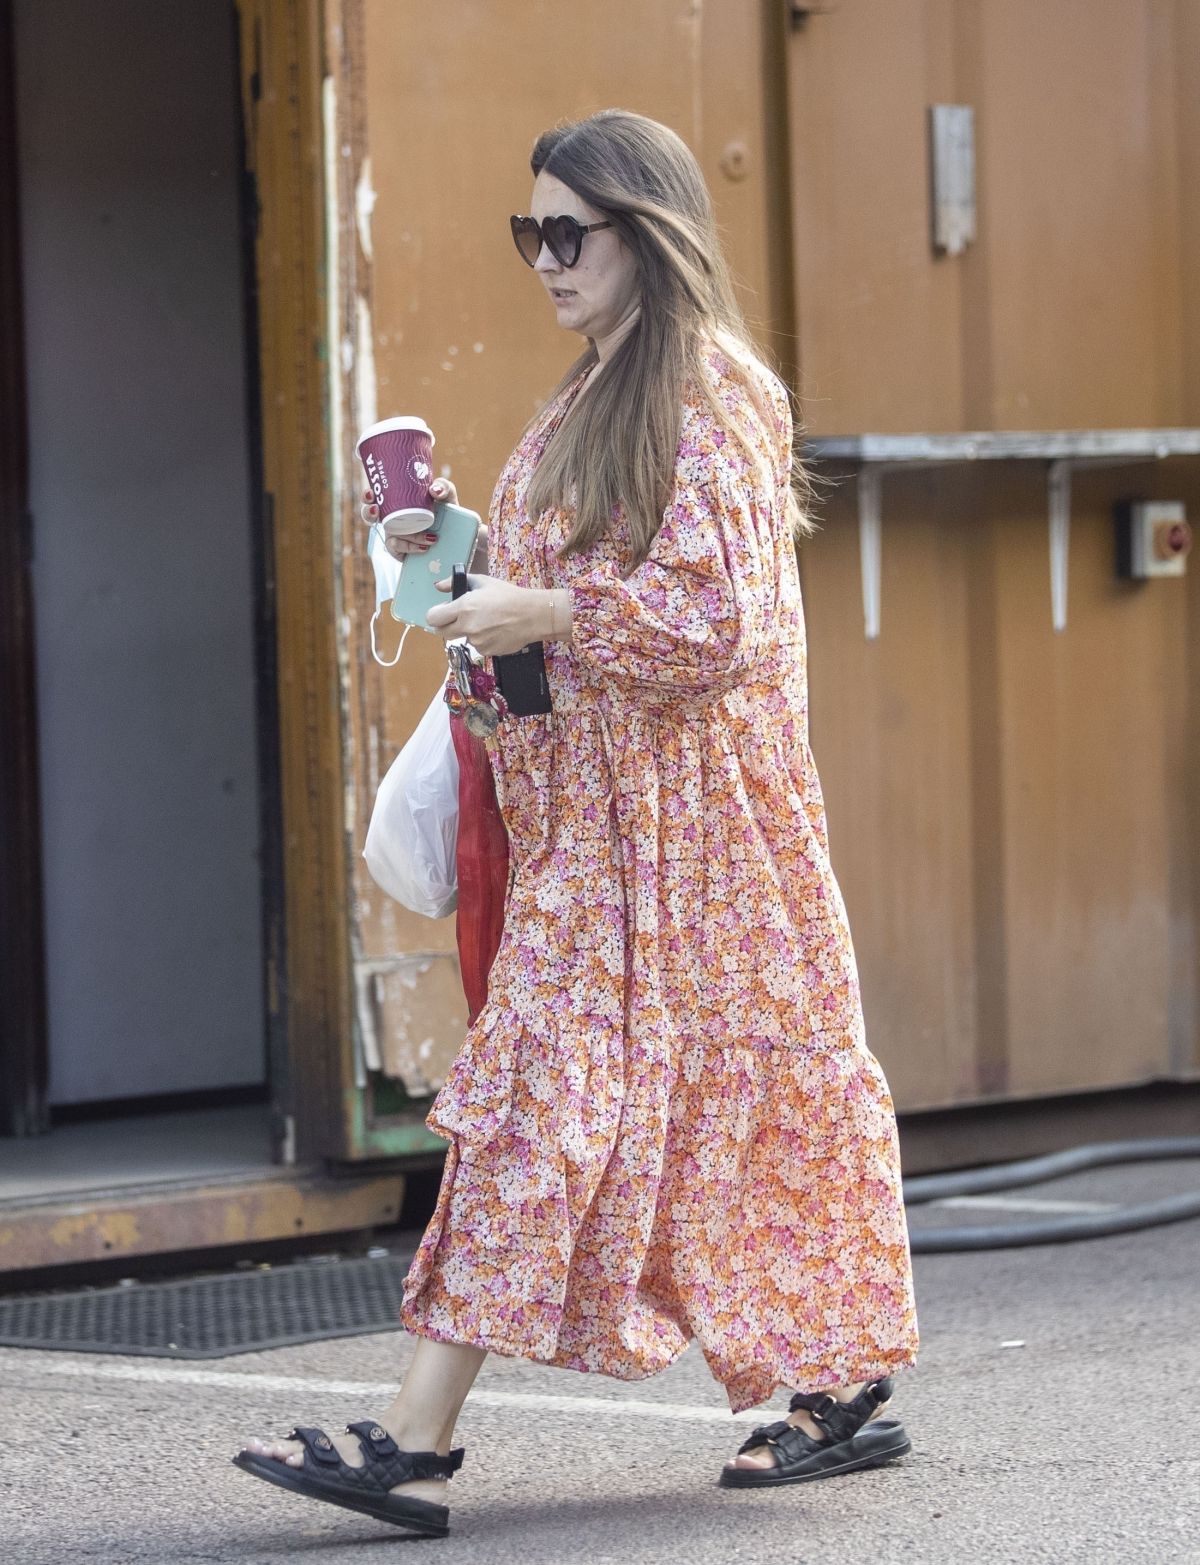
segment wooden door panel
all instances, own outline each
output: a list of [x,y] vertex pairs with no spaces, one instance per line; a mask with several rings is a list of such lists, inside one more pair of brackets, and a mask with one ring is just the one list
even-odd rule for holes
[[800,385],[809,425],[815,434],[954,429],[961,426],[961,268],[933,258],[929,237],[926,112],[931,102],[953,101],[951,0],[848,0],[792,34],[788,42],[789,144]]

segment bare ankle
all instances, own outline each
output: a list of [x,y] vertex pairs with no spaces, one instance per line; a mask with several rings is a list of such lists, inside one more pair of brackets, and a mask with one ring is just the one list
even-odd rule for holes
[[442,1455],[449,1454],[450,1440],[443,1429],[435,1429],[431,1426],[408,1418],[402,1413],[395,1413],[389,1409],[380,1422],[401,1450],[412,1451],[435,1451]]
[[838,1402],[851,1402],[865,1389],[869,1382],[863,1382],[839,1387],[835,1392],[831,1393]]

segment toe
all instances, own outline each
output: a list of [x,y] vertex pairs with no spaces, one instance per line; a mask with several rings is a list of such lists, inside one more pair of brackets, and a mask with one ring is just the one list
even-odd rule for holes
[[728,1466],[744,1469],[764,1469],[773,1466],[773,1459],[767,1447],[756,1447],[746,1453],[742,1453],[733,1458]]
[[288,1462],[295,1466],[302,1459],[303,1447],[298,1442],[276,1439],[268,1441],[256,1441],[251,1443],[251,1449],[255,1449],[258,1453],[272,1459]]

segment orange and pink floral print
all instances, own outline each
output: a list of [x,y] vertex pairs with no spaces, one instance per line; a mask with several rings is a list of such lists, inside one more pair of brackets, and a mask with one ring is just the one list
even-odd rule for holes
[[866,1046],[852,935],[829,860],[825,811],[808,739],[805,629],[797,564],[785,509],[791,450],[791,410],[780,382],[754,363],[772,418],[765,422],[725,356],[712,348],[705,363],[721,402],[759,432],[751,455],[695,393],[686,403],[672,498],[647,559],[633,570],[623,521],[584,554],[558,559],[571,517],[558,509],[529,522],[523,500],[541,448],[578,393],[578,381],[548,407],[504,467],[490,510],[492,573],[521,585],[570,589],[574,639],[545,644],[553,712],[503,721],[489,746],[513,864],[502,941],[490,974],[489,996],[429,1113],[429,1127],[451,1141],[437,1207],[408,1276],[401,1319],[412,1333],[631,1380],[663,1370],[694,1338],[736,1412],[765,1402],[779,1386],[814,1392],[891,1373],[914,1362],[917,1332],[893,1106],[881,1068]]

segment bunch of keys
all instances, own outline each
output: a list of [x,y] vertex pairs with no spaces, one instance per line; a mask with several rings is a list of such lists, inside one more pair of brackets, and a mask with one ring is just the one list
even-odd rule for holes
[[[474,736],[485,739],[496,731],[505,710],[503,699],[497,688],[495,677],[482,666],[483,660],[465,638],[447,643],[446,650],[452,677],[446,688],[445,699],[452,712],[462,713],[468,731]],[[468,589],[465,567],[456,564],[452,574],[453,585],[452,597],[457,598]]]
[[503,714],[503,699],[497,690],[495,678],[476,662],[477,655],[466,640],[447,643],[446,649],[452,677],[446,688],[445,699],[452,712],[462,713],[468,732],[480,738],[486,738],[495,732]]

